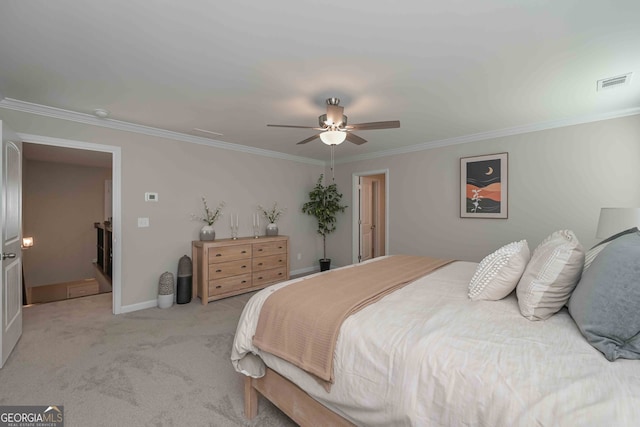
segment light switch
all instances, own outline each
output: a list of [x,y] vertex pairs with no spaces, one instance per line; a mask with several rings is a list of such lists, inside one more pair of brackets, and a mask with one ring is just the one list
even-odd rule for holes
[[139,228],[148,227],[150,226],[149,219],[150,218],[144,217],[139,217],[138,220],[138,226]]

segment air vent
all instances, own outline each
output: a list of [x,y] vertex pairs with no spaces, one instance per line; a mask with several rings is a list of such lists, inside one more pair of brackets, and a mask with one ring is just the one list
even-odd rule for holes
[[627,73],[627,74],[599,80],[597,82],[597,91],[605,90],[628,85],[631,79],[632,73]]

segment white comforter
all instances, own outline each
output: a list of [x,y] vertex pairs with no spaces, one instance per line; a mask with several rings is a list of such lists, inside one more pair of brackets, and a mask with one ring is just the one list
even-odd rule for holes
[[348,318],[342,326],[335,353],[334,370],[336,380],[329,393],[307,374],[288,363],[253,347],[251,341],[262,304],[271,292],[294,281],[287,282],[262,290],[248,302],[241,317],[232,349],[232,361],[237,372],[259,378],[265,372],[263,363],[294,382],[321,403],[358,425],[371,426],[640,426],[640,361],[620,360],[609,362],[583,338],[566,309],[545,321],[533,322],[522,317],[514,294],[498,302],[470,301],[467,296],[468,285],[477,263],[455,262],[436,271],[399,290]]

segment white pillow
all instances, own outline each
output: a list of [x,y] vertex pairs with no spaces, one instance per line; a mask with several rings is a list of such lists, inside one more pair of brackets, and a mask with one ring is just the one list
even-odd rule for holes
[[526,240],[507,244],[484,258],[479,264],[473,276],[469,285],[469,298],[473,300],[499,300],[505,297],[515,289],[518,282],[524,271],[530,256],[529,248]]
[[550,317],[562,308],[568,300],[581,275],[584,264],[585,256],[584,250],[573,232],[569,230],[561,230],[553,233],[544,240],[540,244],[534,251],[528,264],[517,286],[516,291],[521,314],[529,320],[544,320]]

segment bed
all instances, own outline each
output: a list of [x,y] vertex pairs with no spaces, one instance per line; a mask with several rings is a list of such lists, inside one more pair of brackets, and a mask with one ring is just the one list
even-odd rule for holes
[[[516,290],[497,300],[474,300],[469,297],[469,287],[479,268],[479,263],[456,261],[441,267],[397,290],[346,318],[340,329],[333,357],[334,380],[329,390],[315,377],[286,361],[254,346],[253,341],[261,309],[268,297],[278,290],[319,275],[331,280],[332,271],[284,282],[258,292],[246,305],[239,322],[232,350],[232,362],[236,370],[245,376],[245,414],[249,419],[256,414],[256,400],[259,393],[271,400],[300,425],[433,426],[631,426],[640,423],[640,361],[622,358],[611,362],[586,339],[565,305],[542,322],[523,317]],[[365,268],[367,263],[378,263],[379,259],[341,269]]]

